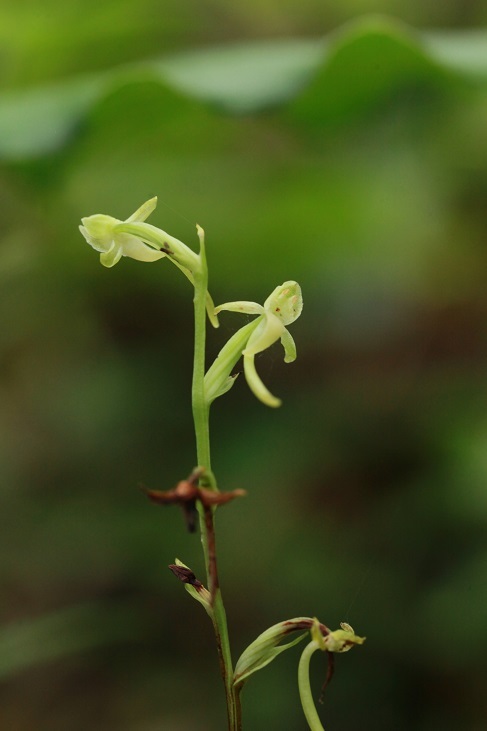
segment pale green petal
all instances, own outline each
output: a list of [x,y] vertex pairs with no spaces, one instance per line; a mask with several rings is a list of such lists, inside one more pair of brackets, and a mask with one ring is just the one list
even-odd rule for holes
[[215,308],[215,314],[217,314],[222,310],[239,312],[252,315],[260,315],[264,313],[264,309],[263,306],[258,304],[258,303],[246,301],[237,301],[233,302],[229,302],[221,305]]
[[102,252],[107,252],[112,248],[114,237],[114,227],[121,222],[110,216],[102,214],[95,214],[81,219],[83,225],[79,227],[82,234],[87,242],[96,250]]
[[140,261],[150,262],[159,260],[167,255],[164,252],[158,251],[146,245],[138,237],[125,234],[117,234],[117,240],[122,250],[123,255]]
[[214,302],[209,292],[207,290],[206,297],[206,306],[207,314],[211,324],[215,328],[219,328],[219,323],[217,315],[215,312]]
[[103,242],[98,241],[100,240],[94,239],[89,233],[85,226],[79,225],[79,229],[85,239],[89,245],[93,247],[96,251],[100,252],[104,252],[105,250],[102,245]]
[[295,342],[292,336],[287,329],[285,329],[281,336],[281,343],[284,347],[285,355],[284,361],[287,363],[292,362],[296,359],[297,355]]
[[290,280],[275,288],[264,304],[265,309],[271,311],[283,321],[284,325],[288,325],[295,321],[302,312],[303,304],[303,300],[300,286],[297,282]]
[[136,212],[131,215],[126,221],[127,222],[145,221],[149,216],[155,209],[157,205],[157,197],[153,197],[144,203],[138,208]]
[[112,247],[109,251],[105,252],[100,255],[100,260],[101,264],[108,268],[112,267],[120,260],[122,256],[122,252],[121,248],[117,246],[113,243]]
[[243,353],[244,356],[254,355],[266,349],[276,342],[282,335],[285,330],[285,328],[281,320],[270,312],[264,311],[264,318],[259,326],[252,334]]
[[244,356],[244,370],[246,379],[249,386],[252,391],[257,398],[266,405],[273,407],[278,407],[281,405],[281,401],[277,398],[273,396],[263,384],[255,369],[254,356]]

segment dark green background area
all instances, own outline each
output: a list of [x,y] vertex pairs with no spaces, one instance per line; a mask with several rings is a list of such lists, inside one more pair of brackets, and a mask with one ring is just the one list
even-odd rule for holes
[[[82,216],[101,212],[125,219],[145,200],[157,194],[160,202],[150,221],[196,248],[195,222],[206,228],[212,295],[217,303],[241,298],[262,302],[278,283],[296,278],[304,291],[304,315],[290,327],[299,351],[296,363],[285,365],[279,344],[256,359],[259,373],[284,406],[268,410],[251,395],[243,377],[211,410],[213,465],[223,489],[246,488],[249,496],[217,512],[220,569],[235,658],[265,627],[296,615],[315,615],[332,628],[347,620],[368,642],[336,661],[336,674],[320,713],[329,731],[482,731],[487,717],[485,659],[487,647],[487,293],[487,9],[482,2],[272,2],[67,2],[21,2],[0,8],[0,662],[0,728],[10,731],[213,731],[225,728],[224,700],[209,620],[165,567],[177,557],[202,575],[199,539],[186,533],[180,513],[148,504],[137,485],[166,489],[188,474],[196,461],[191,419],[192,311],[190,286],[166,260],[150,265],[124,259],[112,270],[103,269],[76,229]],[[244,691],[244,729],[305,730],[296,687],[299,646],[253,677]],[[209,361],[245,318],[223,312],[219,331],[209,330]],[[312,659],[317,698],[326,671],[323,657]],[[388,11],[391,18],[358,14]]]

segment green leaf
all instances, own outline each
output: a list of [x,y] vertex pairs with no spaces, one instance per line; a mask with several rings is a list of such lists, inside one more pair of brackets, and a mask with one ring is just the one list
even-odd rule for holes
[[26,158],[52,152],[66,144],[76,130],[76,126],[106,90],[105,80],[99,76],[43,87],[39,87],[32,90],[10,91],[3,93],[0,97],[0,157],[11,160]]
[[485,86],[487,79],[487,32],[478,30],[455,33],[416,31],[397,21],[373,16],[351,23],[321,39],[288,39],[238,44],[179,54],[161,59],[116,67],[110,71],[33,89],[8,91],[0,95],[0,159],[17,160],[51,153],[64,146],[73,137],[88,114],[104,97],[129,84],[158,82],[165,94],[174,93],[181,105],[185,96],[229,114],[253,114],[272,107],[285,106],[289,119],[317,124],[363,113],[385,99],[406,89],[435,88],[442,91],[465,87]]
[[292,39],[286,40],[257,42],[220,47],[180,55],[162,62],[159,67],[161,72],[176,88],[204,102],[212,104],[230,113],[244,114],[258,111],[281,104],[299,92],[310,79],[317,65],[321,63],[325,53],[326,41],[319,39]]
[[373,18],[357,24],[352,24],[333,35],[327,58],[320,64],[312,81],[303,92],[290,102],[286,112],[292,119],[316,124],[321,130],[324,122],[342,120],[377,107],[381,101],[404,90],[417,92],[428,86],[445,87],[453,80],[450,74],[452,66],[447,67],[432,53],[427,53],[421,34],[399,23],[382,18]]

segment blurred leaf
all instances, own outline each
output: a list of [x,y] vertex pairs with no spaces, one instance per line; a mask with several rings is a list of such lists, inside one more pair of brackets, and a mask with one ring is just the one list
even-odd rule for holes
[[169,81],[185,93],[222,108],[231,113],[252,113],[284,102],[301,90],[326,54],[326,41],[313,39],[297,39],[239,44],[183,54],[161,62],[159,68]]
[[470,85],[487,81],[487,32],[475,31],[456,34],[414,32],[396,21],[373,17],[351,23],[323,40],[309,39],[281,40],[222,47],[188,53],[144,63],[121,66],[107,72],[71,81],[29,90],[9,91],[0,96],[0,158],[14,160],[50,153],[66,144],[90,109],[102,98],[121,86],[151,80],[230,113],[253,113],[294,100],[290,108],[291,116],[319,121],[325,116],[339,116],[345,113],[359,114],[388,95],[405,87],[432,84],[440,89],[455,81]]
[[35,665],[123,640],[133,635],[133,613],[129,607],[113,606],[92,603],[58,611],[33,619],[20,621],[2,626],[0,630],[0,679],[4,678]]
[[26,158],[53,151],[65,144],[79,121],[99,98],[106,88],[102,78],[98,76],[63,84],[37,88],[29,91],[10,91],[3,94],[1,99],[0,120],[0,156],[9,159]]
[[422,34],[398,23],[385,19],[377,18],[357,24],[352,24],[336,34],[331,43],[327,57],[322,61],[311,84],[290,105],[289,111],[292,117],[320,124],[325,120],[360,114],[377,105],[382,100],[406,90],[419,91],[426,86],[441,87],[451,83],[454,77],[447,74],[450,70],[462,74],[465,82],[469,76],[466,65],[460,63],[457,70],[455,62],[444,63],[446,47],[441,45],[443,54],[435,53],[436,45],[431,43],[427,52]]
[[464,74],[474,80],[485,81],[487,74],[487,38],[484,30],[470,30],[468,31],[459,31],[427,33],[423,34],[423,46],[429,55],[445,68],[449,68],[456,73]]

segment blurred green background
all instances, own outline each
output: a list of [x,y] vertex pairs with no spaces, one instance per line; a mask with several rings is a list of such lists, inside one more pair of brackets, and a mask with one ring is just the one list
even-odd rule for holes
[[[0,503],[0,727],[8,731],[214,731],[225,727],[223,697],[210,623],[166,568],[176,555],[200,574],[199,539],[185,533],[180,514],[148,504],[136,485],[167,489],[193,468],[195,456],[190,409],[192,311],[190,287],[166,261],[151,266],[125,259],[111,271],[103,268],[77,231],[80,218],[100,211],[124,219],[151,195],[160,198],[151,222],[194,246],[196,221],[206,229],[213,297],[217,303],[235,299],[263,301],[276,285],[293,278],[303,285],[305,312],[292,328],[299,359],[286,367],[279,346],[257,360],[265,383],[285,402],[280,410],[268,410],[250,394],[243,378],[212,408],[213,461],[222,488],[246,487],[249,496],[218,514],[220,567],[235,657],[269,624],[298,615],[316,615],[332,628],[345,619],[369,639],[364,647],[336,660],[336,674],[321,712],[327,730],[425,731],[486,728],[487,566],[487,291],[487,5],[478,1],[259,0],[198,2],[25,0],[0,6],[0,284]],[[245,729],[305,730],[295,678],[300,648],[294,648],[249,681],[243,697]],[[210,358],[243,320],[224,312],[220,330],[209,333]],[[322,657],[313,666],[317,696],[325,673]],[[391,12],[389,19],[364,13]]]

